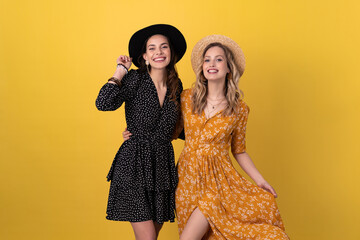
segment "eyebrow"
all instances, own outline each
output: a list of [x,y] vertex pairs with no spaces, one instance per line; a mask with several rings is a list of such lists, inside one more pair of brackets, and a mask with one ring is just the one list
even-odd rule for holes
[[[164,45],[166,45],[164,44],[169,45],[168,43],[164,42],[165,43],[161,43],[160,46]],[[155,46],[155,44],[149,44],[148,47],[153,46]]]
[[[224,56],[222,55],[217,55],[214,57],[220,57],[224,58]],[[206,56],[208,55],[204,56],[204,58],[210,58],[210,56]]]

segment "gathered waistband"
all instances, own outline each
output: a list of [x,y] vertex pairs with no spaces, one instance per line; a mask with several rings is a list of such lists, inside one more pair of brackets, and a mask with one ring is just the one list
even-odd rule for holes
[[197,155],[214,155],[212,156],[221,155],[225,155],[229,154],[229,145],[227,144],[219,143],[221,144],[215,143],[202,143],[198,144],[185,144],[184,151],[187,152],[191,152]]
[[171,142],[171,139],[165,138],[163,137],[165,136],[159,136],[161,135],[149,133],[145,134],[137,133],[139,134],[133,134],[130,138],[130,139],[137,140],[143,142],[160,142],[167,143]]

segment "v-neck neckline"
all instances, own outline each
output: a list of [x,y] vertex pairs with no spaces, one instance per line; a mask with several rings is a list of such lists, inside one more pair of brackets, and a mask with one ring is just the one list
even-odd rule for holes
[[203,110],[202,115],[202,116],[205,120],[205,123],[209,121],[209,120],[213,118],[224,111],[226,108],[226,107],[216,112],[215,114],[208,118],[206,118],[205,110]]
[[149,80],[151,83],[153,87],[154,89],[155,87],[155,91],[158,105],[161,110],[163,109],[166,102],[169,89],[167,85],[166,88],[166,90],[164,98],[162,105],[161,106],[159,95],[156,87],[155,84],[152,79],[149,73],[147,71],[147,73]]

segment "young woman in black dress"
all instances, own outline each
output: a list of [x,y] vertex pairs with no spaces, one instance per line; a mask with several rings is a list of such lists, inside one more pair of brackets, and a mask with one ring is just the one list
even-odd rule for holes
[[[171,141],[174,128],[180,112],[180,95],[182,91],[182,84],[175,69],[175,63],[181,59],[186,50],[186,41],[180,31],[171,25],[158,24],[141,29],[132,36],[129,43],[129,51],[130,57],[123,55],[117,59],[117,68],[112,78],[102,87],[96,100],[96,107],[102,111],[112,111],[118,109],[125,101],[125,110],[127,129],[132,133],[132,137],[123,143],[117,153],[107,177],[111,182],[107,210],[107,219],[118,221],[129,221],[133,228],[136,239],[156,239],[163,223],[167,221],[174,221],[175,200],[174,193],[177,183],[177,175],[175,167],[173,147]],[[139,68],[136,70],[129,70],[132,61]]]

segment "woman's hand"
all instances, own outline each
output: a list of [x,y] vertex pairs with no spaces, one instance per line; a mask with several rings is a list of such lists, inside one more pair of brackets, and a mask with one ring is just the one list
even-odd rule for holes
[[128,138],[129,140],[132,135],[127,129],[126,127],[125,130],[122,135],[123,135],[123,137],[124,141],[128,140]]
[[263,182],[257,185],[260,187],[265,190],[274,195],[275,198],[277,198],[277,194],[273,187],[268,183],[266,182],[267,181]]
[[116,61],[117,63],[122,65],[126,67],[124,69],[121,65],[120,68],[117,64],[117,66],[116,70],[113,76],[113,78],[117,79],[119,81],[114,81],[110,80],[109,83],[114,84],[118,84],[119,86],[121,85],[120,82],[124,76],[128,73],[128,71],[131,66],[132,62],[132,58],[129,57],[125,55],[122,55],[118,57]]
[[117,64],[122,64],[129,70],[131,66],[132,62],[132,58],[129,58],[131,57],[124,55],[122,55],[118,57],[116,61]]

